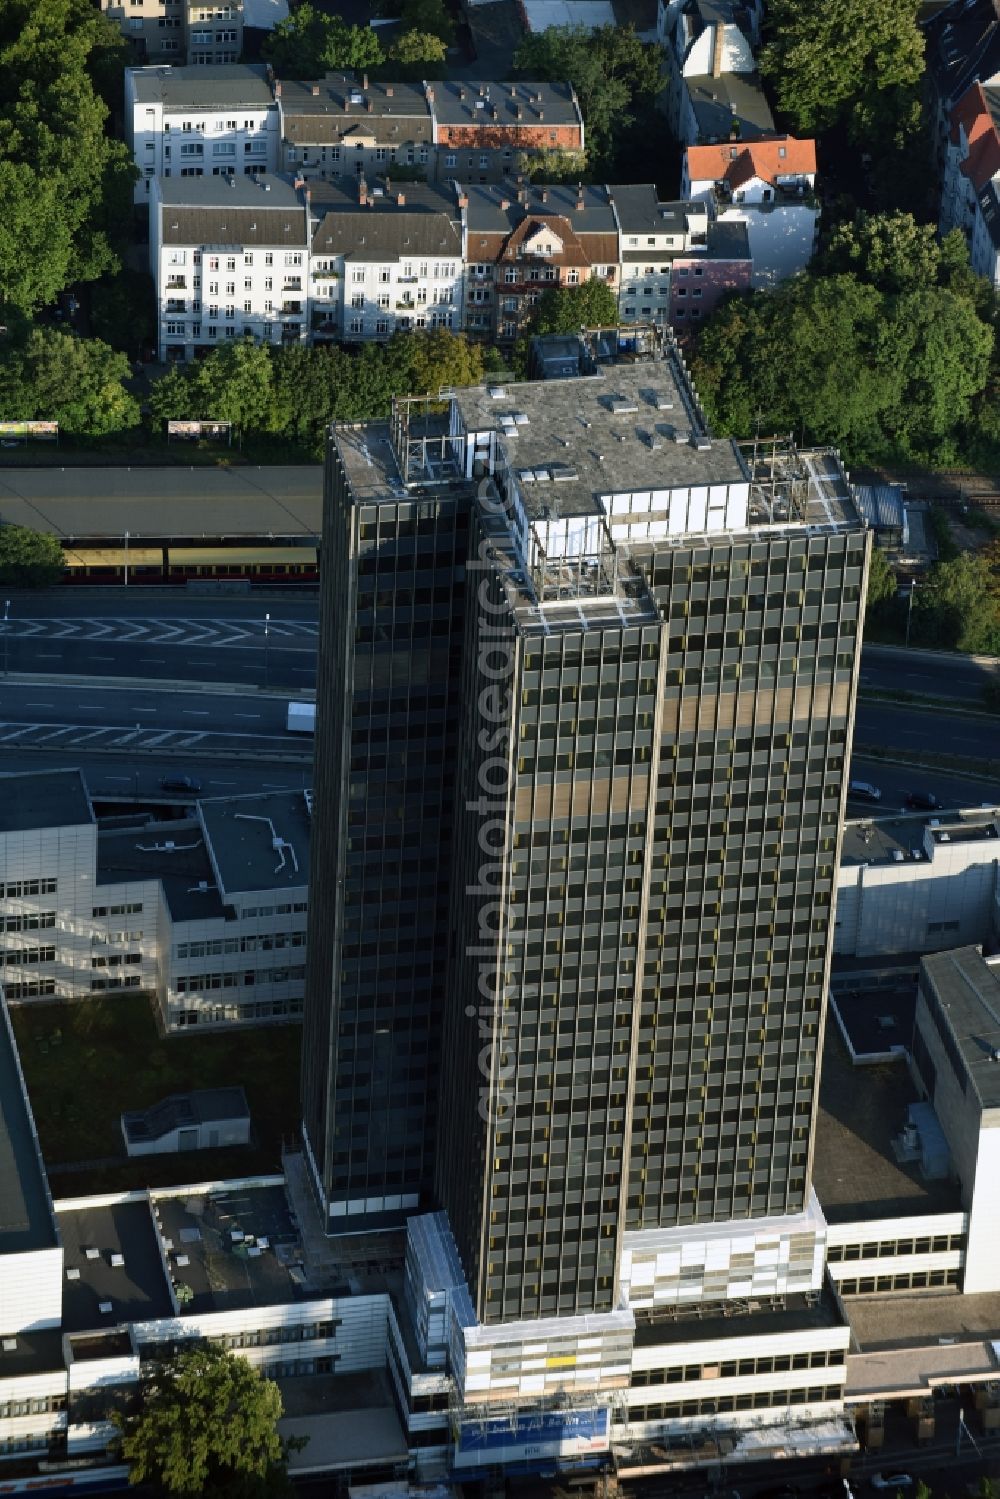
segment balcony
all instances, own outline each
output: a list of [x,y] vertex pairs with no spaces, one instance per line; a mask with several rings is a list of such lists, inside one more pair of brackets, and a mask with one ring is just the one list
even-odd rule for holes
[[183,276],[172,275],[168,277],[166,285],[168,290],[174,290],[179,289],[186,290],[186,278]]
[[285,277],[282,288],[284,292],[300,292],[302,289],[302,278],[297,277]]
[[183,314],[187,312],[187,305],[186,300],[180,299],[168,299],[166,303],[165,310],[168,315]]
[[303,310],[303,304],[297,300],[283,303],[282,312],[282,316],[298,316],[302,314]]

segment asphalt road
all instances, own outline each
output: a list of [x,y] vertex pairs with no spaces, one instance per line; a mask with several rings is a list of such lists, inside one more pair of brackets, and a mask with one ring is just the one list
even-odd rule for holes
[[903,691],[946,698],[974,707],[982,704],[984,691],[988,686],[1000,684],[1000,671],[990,665],[958,657],[938,659],[928,653],[912,653],[895,648],[867,645],[863,648],[860,678],[861,690]]
[[169,691],[163,687],[137,688],[102,683],[48,682],[45,678],[23,681],[10,677],[0,680],[0,750],[16,749],[28,753],[42,748],[62,752],[151,752],[172,757],[174,773],[187,772],[187,764],[179,765],[177,756],[193,762],[203,753],[213,755],[221,751],[234,758],[300,758],[308,751],[302,736],[285,730],[288,697],[262,693]]
[[163,792],[159,784],[163,777],[185,773],[201,781],[200,797],[225,797],[274,790],[305,790],[312,786],[312,768],[307,749],[303,759],[245,763],[235,759],[199,760],[192,756],[180,765],[176,758],[152,754],[139,759],[133,754],[109,755],[55,749],[20,749],[0,746],[0,775],[45,769],[81,769],[92,797],[99,800],[143,801],[180,805],[191,803],[190,795]]
[[878,746],[889,752],[895,749],[957,755],[985,760],[1000,757],[1000,717],[970,717],[950,714],[943,708],[939,710],[862,700],[858,703],[854,740],[859,749],[866,745]]
[[283,686],[292,691],[314,687],[318,607],[315,595],[250,597],[146,594],[136,589],[92,594],[67,590],[12,596],[5,624],[0,610],[0,673],[41,673],[62,676],[140,677],[150,680],[197,680],[253,686]]

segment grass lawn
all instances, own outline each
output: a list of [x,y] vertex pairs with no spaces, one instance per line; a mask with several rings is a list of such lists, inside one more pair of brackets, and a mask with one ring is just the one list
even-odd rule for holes
[[[297,1134],[301,1029],[296,1025],[224,1033],[163,1037],[158,1034],[149,999],[135,993],[70,1003],[42,1003],[11,1007],[11,1017],[43,1153],[57,1197],[147,1185],[163,1185],[280,1170],[281,1143]],[[250,1148],[127,1160],[121,1135],[120,1114],[126,1110],[147,1107],[172,1092],[224,1085],[243,1085],[250,1105],[254,1142]],[[65,1164],[118,1157],[121,1163],[78,1172],[60,1171]]]

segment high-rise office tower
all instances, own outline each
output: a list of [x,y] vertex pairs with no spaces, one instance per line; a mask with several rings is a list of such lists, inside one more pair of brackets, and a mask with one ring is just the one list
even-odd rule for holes
[[[636,1314],[656,1320],[688,1307],[771,1305],[821,1293],[825,1224],[809,1180],[839,840],[869,545],[836,454],[798,454],[790,442],[741,447],[710,436],[680,359],[669,346],[655,359],[603,365],[591,376],[455,393],[445,416],[333,434],[329,470],[317,788],[306,1027],[306,1133],[332,1228],[364,1223],[397,1192],[440,1208],[411,1239],[411,1294],[450,1297],[454,1327],[446,1353],[463,1401],[564,1398],[629,1384]],[[417,635],[413,587],[436,590],[436,635]],[[829,1386],[788,1397],[833,1410]],[[405,735],[406,768],[382,772]]]

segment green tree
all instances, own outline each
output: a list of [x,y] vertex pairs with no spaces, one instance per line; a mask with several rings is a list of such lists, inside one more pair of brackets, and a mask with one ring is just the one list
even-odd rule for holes
[[926,583],[915,595],[913,614],[913,636],[921,641],[973,653],[995,653],[1000,645],[1000,610],[995,581],[986,558],[980,553],[963,552],[954,558],[936,563]]
[[558,27],[525,36],[514,57],[515,66],[522,76],[538,80],[569,81],[575,89],[585,123],[589,157],[596,173],[601,173],[611,165],[618,140],[634,122],[638,108],[650,108],[660,85],[660,48],[642,42],[632,26],[622,27],[607,25],[589,32],[583,27]]
[[287,428],[288,414],[278,406],[270,346],[255,344],[250,338],[214,347],[206,358],[184,367],[173,367],[154,383],[149,404],[154,421],[199,419],[231,422],[237,431],[279,434]]
[[331,70],[372,68],[384,61],[384,54],[376,32],[369,27],[350,26],[340,17],[317,11],[305,0],[287,18],[277,23],[264,43],[263,54],[271,63],[277,73],[288,78],[315,78]]
[[464,334],[457,334],[445,329],[414,333],[407,338],[406,354],[409,364],[407,387],[413,394],[434,393],[443,389],[475,385],[482,382],[484,373],[483,351],[480,345],[470,342]]
[[46,327],[37,327],[30,330],[23,344],[5,348],[0,364],[0,419],[56,420],[68,433],[96,438],[137,426],[141,417],[138,403],[124,385],[131,373],[127,358],[97,339],[81,339],[77,335]]
[[63,550],[58,538],[50,533],[37,532],[20,526],[0,524],[0,584],[29,587],[46,587],[58,582],[64,570]]
[[897,588],[896,576],[883,550],[877,545],[873,545],[871,555],[867,589],[867,607],[870,612],[895,599]]
[[616,325],[619,320],[617,299],[604,280],[592,279],[577,286],[548,289],[540,298],[535,316],[531,320],[530,332],[540,334],[575,333],[582,327],[604,327]]
[[411,69],[429,65],[440,65],[445,62],[447,50],[444,40],[439,36],[431,32],[412,29],[400,34],[389,48],[388,57],[389,63],[399,68]]
[[772,82],[778,111],[788,118],[797,133],[808,135],[828,128],[840,119],[847,119],[853,136],[871,135],[876,128],[893,129],[911,109],[923,71],[923,39],[917,21],[917,6],[913,0],[836,0],[818,6],[814,0],[771,0],[768,13],[768,40],[760,55],[761,73]]
[[116,277],[104,279],[93,288],[90,299],[90,321],[93,332],[113,347],[124,351],[135,357],[155,341],[154,288],[150,274],[123,267]]
[[400,17],[404,31],[415,31],[432,34],[449,46],[454,40],[454,24],[444,0],[403,0]]
[[119,30],[87,0],[4,0],[0,7],[0,198],[5,206],[0,225],[0,305],[28,312],[53,299],[58,291],[74,281],[94,279],[116,268],[115,240],[121,236],[135,171],[127,146],[107,132],[108,108],[95,87],[95,76],[105,82],[120,64],[125,46]]
[[122,1457],[128,1463],[130,1484],[152,1483],[170,1495],[185,1496],[240,1493],[250,1491],[280,1491],[287,1456],[276,1427],[283,1407],[278,1387],[245,1360],[209,1343],[183,1350],[157,1367],[153,1375],[140,1386],[140,1407],[134,1414],[114,1414]]
[[587,153],[554,148],[536,152],[519,152],[517,159],[517,171],[532,180],[548,183],[580,182],[587,177]]
[[942,248],[933,225],[918,223],[910,213],[898,212],[870,214],[863,212],[835,228],[823,257],[822,268],[830,273],[849,272],[886,292],[897,293],[936,282],[942,266]]

